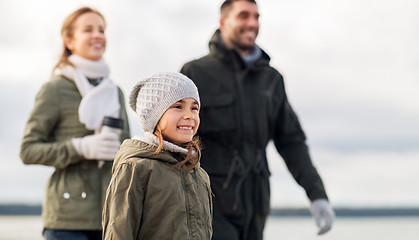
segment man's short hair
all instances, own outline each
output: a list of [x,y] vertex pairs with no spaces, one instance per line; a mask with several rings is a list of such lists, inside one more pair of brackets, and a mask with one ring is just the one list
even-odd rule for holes
[[220,8],[220,12],[222,16],[223,16],[227,15],[231,8],[231,6],[234,2],[239,1],[245,1],[250,2],[256,4],[256,1],[254,0],[225,0],[222,4]]

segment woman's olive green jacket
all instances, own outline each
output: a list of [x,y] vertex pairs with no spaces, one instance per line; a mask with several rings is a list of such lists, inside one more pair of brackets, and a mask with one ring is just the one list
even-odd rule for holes
[[[86,129],[84,124],[80,123],[78,116],[78,108],[82,98],[73,80],[60,76],[43,85],[36,98],[34,107],[27,122],[22,143],[20,156],[24,164],[37,164],[55,167],[55,169],[46,186],[46,193],[42,211],[44,228],[70,230],[101,230],[101,215],[105,194],[111,175],[112,161],[107,161],[101,169],[96,161],[88,160],[77,154],[70,139],[93,134],[93,131]],[[120,116],[125,122],[121,140],[129,138],[129,129],[123,93],[119,88],[119,95],[121,107]]]

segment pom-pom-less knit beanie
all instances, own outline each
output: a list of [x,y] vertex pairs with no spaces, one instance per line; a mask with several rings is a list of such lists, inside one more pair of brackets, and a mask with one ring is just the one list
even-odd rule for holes
[[185,98],[192,98],[196,100],[200,106],[200,102],[198,90],[196,86],[191,79],[180,73],[159,73],[151,76],[151,77],[144,79],[135,85],[130,94],[129,101],[130,106],[136,113],[142,125],[144,132],[148,132],[153,133],[156,126],[161,117],[168,108],[176,102]]

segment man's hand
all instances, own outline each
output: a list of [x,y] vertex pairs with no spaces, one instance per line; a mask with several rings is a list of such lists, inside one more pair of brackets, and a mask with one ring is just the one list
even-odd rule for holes
[[318,235],[321,235],[327,232],[331,229],[333,221],[334,221],[335,215],[334,211],[331,206],[327,199],[321,198],[322,199],[317,199],[312,202],[311,205],[310,211],[315,220],[317,225],[319,228]]

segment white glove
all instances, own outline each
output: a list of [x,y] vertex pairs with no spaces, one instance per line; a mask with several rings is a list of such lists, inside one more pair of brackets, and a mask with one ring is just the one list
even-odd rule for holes
[[119,135],[113,132],[103,132],[79,138],[73,138],[72,143],[79,155],[83,156],[87,159],[96,160],[113,160],[120,146]]
[[334,211],[331,206],[327,199],[321,198],[322,199],[317,199],[312,202],[311,205],[310,211],[315,220],[317,225],[319,228],[318,235],[321,235],[327,232],[331,229],[333,221],[334,221],[335,215]]

